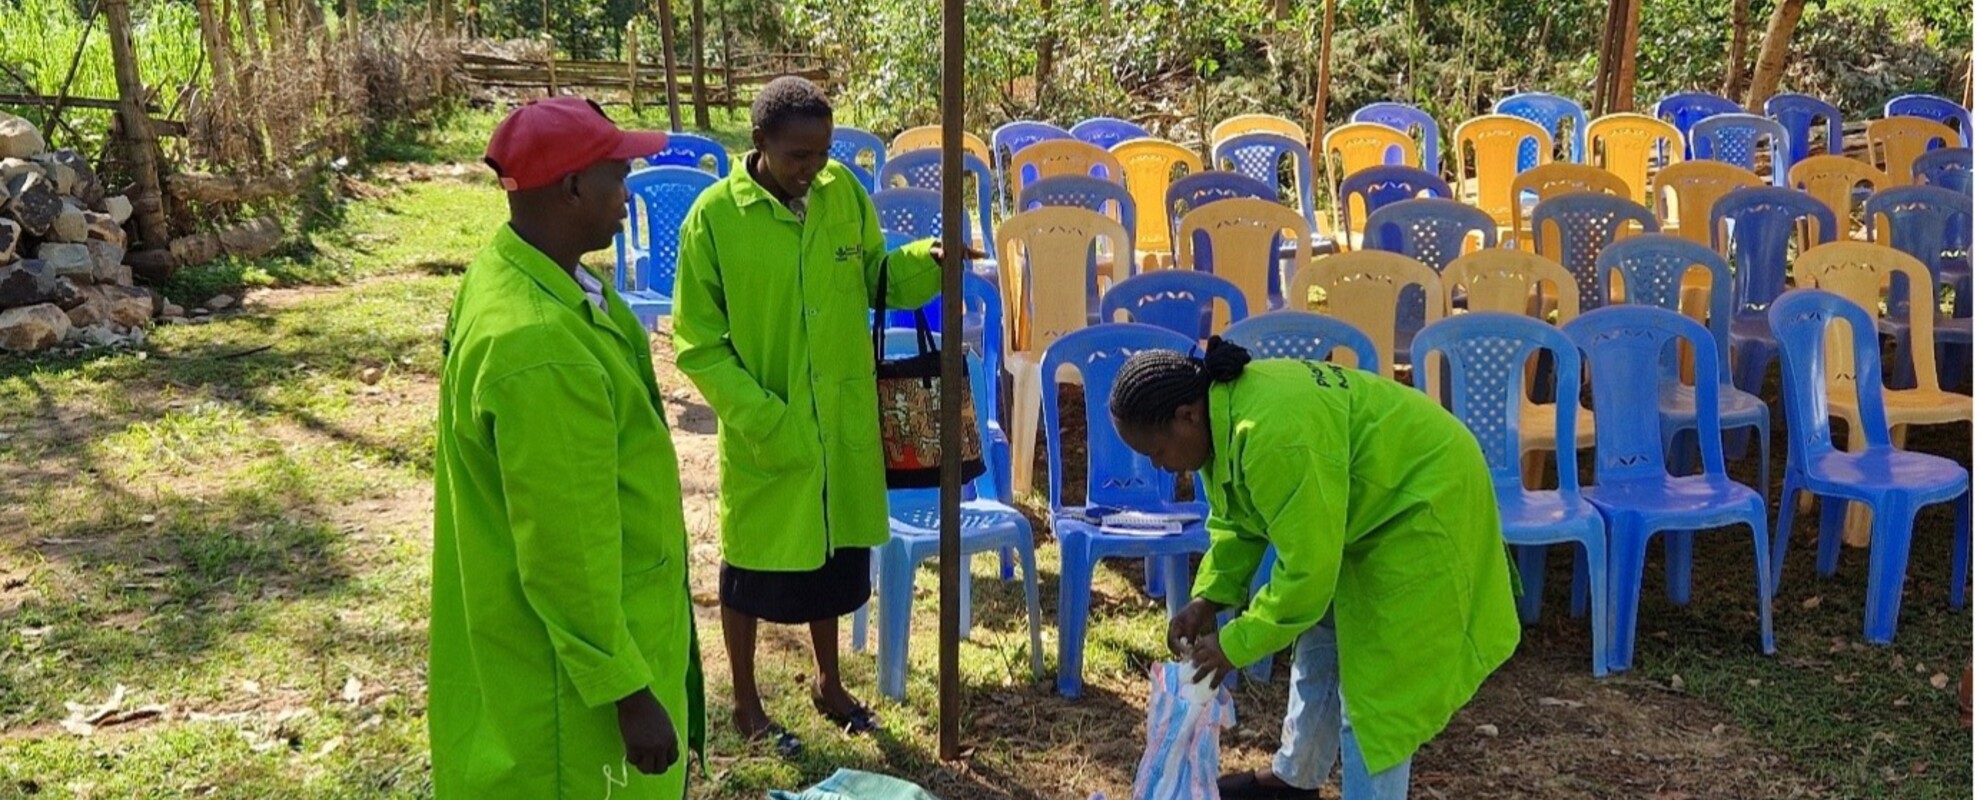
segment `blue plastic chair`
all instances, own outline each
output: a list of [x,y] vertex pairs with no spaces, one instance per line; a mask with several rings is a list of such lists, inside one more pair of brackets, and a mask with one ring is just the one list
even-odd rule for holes
[[1125,321],[1146,324],[1177,332],[1195,341],[1206,340],[1211,334],[1212,311],[1216,302],[1222,300],[1232,322],[1240,322],[1248,316],[1248,308],[1241,289],[1230,281],[1210,273],[1191,270],[1160,270],[1138,274],[1114,286],[1102,297],[1101,318],[1102,322],[1115,322],[1123,312],[1127,317]]
[[942,234],[942,198],[940,192],[924,189],[903,187],[882,190],[871,197],[879,218],[879,226],[884,233],[897,233],[908,237],[910,241],[927,238],[939,238]]
[[[1736,102],[1710,93],[1692,92],[1671,94],[1657,102],[1652,115],[1671,123],[1689,142],[1689,131],[1699,121],[1718,114],[1743,113],[1745,109]],[[1687,143],[1687,159],[1693,156]]]
[[[880,610],[879,652],[876,665],[880,694],[898,701],[905,701],[910,609],[913,603],[916,566],[938,554],[940,538],[940,489],[889,490],[888,495],[890,538],[876,553],[876,600]],[[1031,637],[1031,659],[1034,676],[1044,673],[1037,574],[1031,525],[1021,512],[998,500],[986,498],[989,473],[966,486],[961,512],[963,556],[995,551],[1005,558],[1014,550],[1024,571],[1023,583]],[[976,377],[985,370],[983,360],[973,352],[966,355],[980,436],[987,445],[993,429],[984,409],[994,407]],[[915,332],[892,329],[886,336],[889,353],[913,352]],[[854,615],[852,637],[856,651],[865,649],[868,607],[862,606]],[[962,598],[961,629],[966,637],[971,627],[969,583],[965,567]]]
[[[1016,211],[1021,212],[1043,206],[1084,208],[1114,219],[1130,232],[1136,230],[1137,212],[1132,196],[1123,184],[1085,175],[1060,175],[1031,181],[1025,186],[1018,199]],[[1115,254],[1116,258],[1130,258],[1132,254]]]
[[1294,189],[1300,210],[1312,230],[1318,232],[1314,189],[1315,175],[1308,146],[1297,139],[1273,133],[1251,133],[1231,137],[1216,143],[1212,161],[1218,169],[1228,169],[1276,189],[1272,199],[1277,200],[1276,190],[1280,185],[1281,170],[1289,158],[1294,175]]
[[1972,146],[1972,122],[1970,113],[1963,105],[1946,98],[1929,94],[1908,94],[1888,100],[1883,110],[1886,117],[1901,116],[1913,116],[1932,120],[1955,128],[1961,136],[1963,146]]
[[1843,135],[1844,121],[1839,110],[1825,101],[1805,94],[1783,93],[1768,99],[1763,107],[1766,115],[1782,125],[1787,132],[1786,163],[1788,169],[1813,154],[1810,139],[1815,124],[1824,123],[1825,137],[1824,154],[1843,155]]
[[1916,515],[1924,506],[1953,500],[1955,513],[1950,604],[1954,609],[1963,608],[1970,565],[1970,474],[1952,460],[1892,447],[1879,381],[1854,381],[1868,446],[1857,452],[1837,451],[1833,445],[1828,399],[1827,331],[1835,319],[1848,324],[1856,374],[1879,375],[1880,342],[1873,322],[1866,311],[1841,296],[1815,289],[1798,289],[1782,295],[1768,313],[1782,347],[1784,400],[1790,434],[1784,490],[1771,567],[1778,587],[1792,530],[1799,491],[1820,497],[1817,572],[1826,577],[1835,574],[1840,549],[1842,521],[1849,500],[1866,504],[1871,510],[1870,563],[1864,622],[1866,640],[1888,645],[1894,637]]
[[1373,342],[1366,334],[1338,318],[1297,310],[1282,310],[1252,316],[1231,326],[1224,334],[1224,338],[1249,350],[1258,358],[1282,358],[1313,361],[1329,361],[1337,348],[1345,348],[1355,357],[1354,367],[1365,371],[1379,363]]
[[[887,145],[880,137],[863,129],[847,126],[836,126],[833,131],[829,154],[831,158],[849,166],[859,167],[870,176],[883,168],[887,159]],[[858,162],[861,154],[870,154],[873,166],[868,169]],[[869,192],[875,191],[874,187],[869,183]]]
[[1094,117],[1075,124],[1068,132],[1073,138],[1090,143],[1103,149],[1110,149],[1115,145],[1128,139],[1149,137],[1150,133],[1142,126],[1132,122],[1109,117]]
[[1914,161],[1913,168],[1914,179],[1927,185],[1972,195],[1973,150],[1968,147],[1955,148],[1941,148],[1929,151]]
[[[1189,525],[1182,533],[1157,536],[1113,534],[1077,518],[1077,510],[1096,505],[1154,512],[1188,511],[1207,514],[1204,504],[1173,501],[1175,478],[1126,446],[1109,421],[1108,399],[1119,370],[1133,354],[1147,350],[1193,351],[1197,343],[1183,335],[1150,325],[1102,324],[1070,333],[1048,346],[1041,363],[1044,423],[1047,439],[1051,524],[1061,549],[1061,576],[1057,615],[1059,631],[1059,692],[1068,699],[1081,695],[1083,660],[1094,568],[1101,559],[1119,557],[1162,558],[1164,574],[1179,576],[1188,575],[1189,556],[1206,552],[1210,540],[1202,523]],[[1086,507],[1067,506],[1063,492],[1068,479],[1063,452],[1057,381],[1051,378],[1068,365],[1079,371],[1084,389],[1087,440]],[[1167,581],[1167,610],[1172,617],[1190,600],[1187,580]]]
[[1436,171],[1441,151],[1441,139],[1439,126],[1432,116],[1418,108],[1407,104],[1394,102],[1379,102],[1363,106],[1351,115],[1350,122],[1370,122],[1384,125],[1419,138],[1421,145],[1422,163],[1427,170]]
[[1781,156],[1791,141],[1787,131],[1781,123],[1763,116],[1740,113],[1718,115],[1699,121],[1688,131],[1690,158],[1713,160],[1731,164],[1753,172],[1756,168],[1759,143],[1762,139],[1769,139],[1768,148],[1771,155],[1771,181],[1774,186],[1786,186],[1790,160]]
[[[902,186],[937,191],[941,190],[941,151],[937,149],[922,149],[899,154],[887,160],[876,178],[881,191]],[[998,207],[996,179],[989,166],[975,155],[965,152],[962,158],[965,173],[975,178],[977,229],[973,243],[986,253],[986,260],[994,262],[996,257],[991,210]]]
[[[1703,474],[1674,477],[1666,469],[1657,396],[1644,390],[1645,364],[1654,364],[1679,342],[1691,345],[1700,375],[1716,374],[1719,362],[1709,331],[1675,311],[1645,306],[1613,306],[1585,312],[1562,328],[1583,352],[1590,371],[1597,420],[1595,482],[1584,494],[1602,513],[1609,533],[1612,630],[1610,669],[1627,670],[1632,663],[1646,549],[1657,532],[1682,533],[1666,538],[1667,555],[1697,530],[1742,524],[1752,529],[1762,652],[1775,653],[1771,609],[1772,589],[1766,503],[1755,491],[1728,478],[1718,436],[1699,436]],[[1719,430],[1718,382],[1706,380],[1696,385],[1700,429]],[[1671,590],[1689,587],[1689,559],[1666,558]],[[1689,598],[1675,595],[1672,601],[1683,605]]]
[[[1464,253],[1466,241],[1475,234],[1481,238],[1481,248],[1498,247],[1498,226],[1488,213],[1473,206],[1446,198],[1417,198],[1390,203],[1372,212],[1368,217],[1362,243],[1363,250],[1380,250],[1404,255],[1423,263],[1440,274],[1449,263]],[[1412,337],[1424,324],[1422,287],[1412,285],[1402,289],[1398,299],[1399,305],[1395,359],[1399,364],[1410,350]]]
[[1548,199],[1535,206],[1532,216],[1536,253],[1562,264],[1576,279],[1580,308],[1583,313],[1606,305],[1609,297],[1603,290],[1596,264],[1603,250],[1624,237],[1627,224],[1634,222],[1642,234],[1660,232],[1660,222],[1656,214],[1635,200],[1597,192],[1573,192]]
[[1364,169],[1344,178],[1339,187],[1337,212],[1341,217],[1339,229],[1346,230],[1352,198],[1361,198],[1367,216],[1392,203],[1426,196],[1436,198],[1453,199],[1450,185],[1437,175],[1421,169],[1400,165],[1385,165]]
[[649,166],[679,166],[709,171],[717,177],[727,177],[732,165],[731,158],[724,146],[710,138],[692,133],[675,132],[668,134],[668,145],[666,149],[643,160]]
[[1001,179],[1007,174],[1012,157],[1025,148],[1040,141],[1072,138],[1071,134],[1058,126],[1048,123],[1033,121],[1013,121],[1002,126],[993,131],[990,143],[993,157],[995,173],[999,177],[998,192],[1000,197],[1005,195],[1009,184]]
[[[1867,227],[1876,233],[1881,243],[1909,254],[1926,266],[1935,285],[1923,293],[1928,302],[1937,302],[1939,285],[1950,282],[1960,287],[1955,310],[1964,314],[1965,319],[1937,318],[1933,338],[1941,350],[1940,363],[1947,367],[1942,377],[1942,388],[1958,384],[1958,367],[1967,361],[1951,351],[1959,345],[1971,346],[1970,293],[1972,200],[1966,195],[1932,186],[1897,186],[1874,194],[1865,202],[1864,215]],[[1892,388],[1910,388],[1916,386],[1915,367],[1910,358],[1908,298],[1913,289],[1899,281],[1890,286],[1888,301],[1892,312],[1880,323],[1880,330],[1897,338],[1897,357],[1893,366]]]
[[629,219],[640,219],[639,226],[628,225],[628,230],[615,237],[615,288],[644,327],[652,329],[660,317],[671,315],[679,245],[679,228],[700,193],[717,182],[716,176],[686,165],[643,168],[630,174],[625,181],[629,194]]
[[[1439,321],[1419,333],[1412,346],[1411,363],[1427,363],[1433,352],[1441,355],[1447,367],[1450,410],[1478,439],[1493,478],[1503,537],[1514,548],[1524,593],[1517,601],[1522,623],[1530,625],[1539,621],[1547,545],[1579,544],[1576,600],[1586,591],[1591,609],[1593,675],[1603,678],[1609,671],[1608,555],[1603,517],[1582,495],[1579,484],[1574,404],[1558,404],[1555,430],[1558,489],[1529,491],[1522,484],[1519,425],[1525,366],[1535,352],[1549,353],[1555,366],[1555,397],[1578,397],[1582,372],[1579,351],[1561,330],[1528,316],[1478,311]],[[1427,370],[1413,373],[1417,389],[1436,396],[1443,388],[1429,386]]]
[[[1766,307],[1786,289],[1789,242],[1797,230],[1808,230],[1803,220],[1814,220],[1815,228],[1811,231],[1818,241],[1801,243],[1802,250],[1837,239],[1838,225],[1833,213],[1819,201],[1804,193],[1780,187],[1748,187],[1734,190],[1714,203],[1709,216],[1712,247],[1739,266],[1734,276],[1735,304],[1732,321],[1734,385],[1744,392],[1757,395],[1777,348],[1765,319]],[[1731,229],[1730,241],[1726,239],[1729,224]]]
[[[1625,303],[1659,307],[1679,313],[1684,274],[1698,266],[1710,272],[1710,296],[1706,323],[1714,341],[1718,362],[1721,431],[1754,430],[1760,446],[1760,478],[1755,488],[1764,500],[1768,497],[1771,478],[1770,453],[1770,408],[1758,397],[1733,387],[1730,365],[1730,330],[1733,302],[1731,271],[1723,258],[1709,248],[1674,235],[1646,234],[1617,242],[1603,251],[1596,264],[1601,296],[1610,298],[1612,281],[1619,273]],[[1687,432],[1698,435],[1697,391],[1676,381],[1676,362],[1668,360],[1661,366],[1659,407],[1666,452],[1680,474],[1689,473],[1689,449],[1680,437]]]
[[[1513,115],[1533,122],[1543,127],[1556,142],[1565,138],[1569,144],[1569,161],[1578,164],[1586,163],[1585,142],[1588,123],[1587,113],[1579,103],[1567,98],[1544,92],[1526,92],[1500,99],[1493,107],[1493,113]],[[1521,142],[1517,169],[1522,172],[1538,165],[1538,143],[1529,140]],[[1560,133],[1563,121],[1570,122],[1572,129],[1571,135],[1565,137]]]

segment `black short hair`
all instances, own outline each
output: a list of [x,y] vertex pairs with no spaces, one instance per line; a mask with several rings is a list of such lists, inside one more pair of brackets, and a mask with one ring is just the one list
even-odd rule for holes
[[832,108],[824,92],[814,83],[802,77],[786,75],[774,79],[763,88],[753,102],[751,108],[752,127],[768,134],[778,132],[789,122],[799,119],[814,119],[831,121],[833,114]]

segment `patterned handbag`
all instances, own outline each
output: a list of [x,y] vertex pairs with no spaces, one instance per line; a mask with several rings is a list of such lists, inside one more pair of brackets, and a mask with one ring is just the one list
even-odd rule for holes
[[[892,489],[940,487],[941,460],[940,413],[941,395],[941,370],[940,353],[924,310],[915,310],[916,353],[891,359],[885,348],[887,264],[882,262],[873,310],[873,335],[882,440],[887,486]],[[962,398],[962,481],[972,481],[986,471],[971,393],[965,391]]]

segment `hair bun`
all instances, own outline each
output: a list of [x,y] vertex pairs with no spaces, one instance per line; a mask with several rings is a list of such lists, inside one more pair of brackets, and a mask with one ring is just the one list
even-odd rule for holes
[[1238,378],[1252,359],[1251,353],[1243,347],[1220,337],[1213,336],[1209,339],[1203,360],[1205,374],[1214,382],[1228,382]]

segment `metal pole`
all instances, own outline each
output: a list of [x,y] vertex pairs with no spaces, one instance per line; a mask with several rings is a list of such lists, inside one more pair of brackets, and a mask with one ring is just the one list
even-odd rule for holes
[[967,391],[962,348],[962,273],[967,261],[964,243],[963,187],[964,75],[964,0],[943,0],[942,147],[942,315],[941,370],[941,463],[939,564],[940,568],[939,756],[946,761],[960,758],[961,703],[959,681],[960,596],[962,560],[960,536],[962,417],[962,393]]

